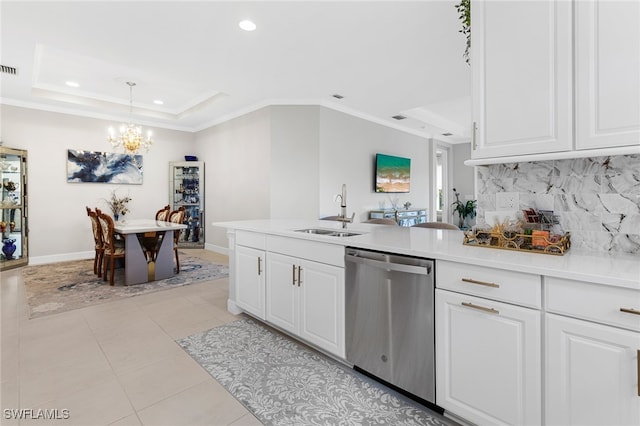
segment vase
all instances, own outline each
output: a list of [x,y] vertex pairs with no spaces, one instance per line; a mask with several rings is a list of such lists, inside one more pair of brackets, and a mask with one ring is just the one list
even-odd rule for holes
[[13,255],[16,249],[16,245],[14,244],[16,240],[12,239],[8,238],[10,239],[4,239],[3,242],[2,251],[4,254],[6,259],[13,259]]
[[119,220],[119,214],[114,214],[114,222],[116,222],[116,224]]

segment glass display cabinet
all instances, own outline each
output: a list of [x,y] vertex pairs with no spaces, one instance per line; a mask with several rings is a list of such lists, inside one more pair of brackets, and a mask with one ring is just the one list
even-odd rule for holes
[[171,205],[171,210],[176,210],[181,207],[185,208],[184,222],[188,229],[182,230],[178,246],[185,248],[204,248],[204,242],[204,162],[192,161],[185,161],[183,162],[170,162],[170,182],[169,197]]
[[1,237],[0,270],[6,270],[28,264],[28,232],[27,209],[28,204],[27,189],[27,151],[3,147],[0,147],[0,181],[2,185],[0,204],[0,231]]

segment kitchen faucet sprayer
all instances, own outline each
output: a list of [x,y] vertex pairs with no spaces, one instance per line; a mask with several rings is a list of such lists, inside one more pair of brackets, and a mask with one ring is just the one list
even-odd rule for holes
[[341,201],[341,209],[340,214],[337,219],[342,222],[342,228],[346,228],[347,223],[352,223],[355,216],[355,211],[352,215],[351,218],[347,218],[347,206],[346,201],[347,191],[346,184],[342,184],[342,191],[339,196]]

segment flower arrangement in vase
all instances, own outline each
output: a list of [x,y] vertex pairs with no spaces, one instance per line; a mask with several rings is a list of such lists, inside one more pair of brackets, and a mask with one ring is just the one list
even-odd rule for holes
[[128,196],[119,197],[116,192],[116,190],[113,190],[109,199],[105,201],[111,211],[115,221],[118,222],[120,215],[124,215],[129,212],[127,205],[132,199]]

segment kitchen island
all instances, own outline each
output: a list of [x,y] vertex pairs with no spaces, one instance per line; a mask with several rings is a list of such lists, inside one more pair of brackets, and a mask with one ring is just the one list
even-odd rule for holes
[[456,231],[351,223],[345,229],[337,222],[294,220],[257,220],[213,224],[228,229],[231,273],[228,307],[231,312],[245,312],[345,362],[345,312],[354,307],[345,302],[345,247],[374,250],[435,260],[436,404],[452,417],[477,424],[640,424],[640,373],[638,363],[640,351],[640,256],[586,252],[570,250],[563,256],[512,251],[462,245],[464,233]]

